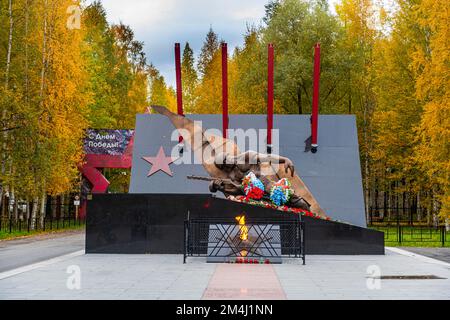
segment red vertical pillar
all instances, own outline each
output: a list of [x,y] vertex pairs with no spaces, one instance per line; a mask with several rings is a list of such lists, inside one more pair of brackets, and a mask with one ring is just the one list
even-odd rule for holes
[[180,49],[180,45],[179,43],[175,43],[175,59],[176,75],[176,79],[177,99],[177,112],[179,115],[183,115],[183,110],[182,93],[182,89],[181,68],[181,64]]
[[274,93],[274,49],[273,44],[269,44],[268,47],[268,89],[267,112],[267,152],[271,154],[272,148],[272,139],[273,119],[273,115]]
[[[181,66],[180,43],[175,43],[175,59],[176,77],[176,81],[177,103],[177,112],[179,115],[183,115],[182,88],[182,83]],[[183,140],[182,136],[180,134],[179,139],[180,144]],[[179,150],[182,152],[182,149]]]
[[319,103],[319,94],[320,72],[320,45],[318,42],[314,47],[314,64],[313,87],[313,95],[312,106],[311,129],[311,150],[313,153],[317,152],[318,142],[318,125]]
[[227,57],[228,59],[227,52],[227,45],[226,43],[222,43],[221,47],[222,53],[222,101],[223,123],[223,137],[227,139],[228,119],[228,74]]

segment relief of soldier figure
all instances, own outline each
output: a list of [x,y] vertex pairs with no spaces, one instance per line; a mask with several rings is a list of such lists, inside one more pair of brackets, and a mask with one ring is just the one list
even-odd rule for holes
[[[261,164],[266,162],[270,165],[275,164],[284,164],[285,172],[290,174],[292,178],[294,175],[294,166],[291,160],[285,157],[279,155],[258,153],[253,151],[248,151],[235,156],[222,152],[215,156],[214,163],[217,168],[227,173],[228,179],[213,178],[209,186],[209,190],[214,193],[218,191],[223,192],[225,196],[237,196],[242,195],[247,196],[253,187],[262,191],[256,192],[251,196],[255,199],[271,200],[271,191],[278,185],[283,187],[283,178],[276,182],[269,180],[266,176],[262,175]],[[290,207],[299,208],[310,211],[310,204],[304,199],[293,192],[286,183],[287,195],[284,199],[282,195],[280,201],[274,203],[280,205],[284,204]],[[191,179],[197,179],[193,176],[190,176]]]
[[219,135],[206,132],[195,122],[183,116],[173,113],[163,106],[151,106],[153,110],[169,118],[182,137],[184,144],[188,146],[194,154],[202,160],[202,164],[209,177],[187,176],[190,179],[210,181],[209,188],[211,192],[221,191],[227,198],[232,199],[240,196],[255,200],[270,202],[277,206],[286,206],[310,211],[321,217],[327,217],[319,204],[295,170],[293,162],[288,158],[281,155],[260,153],[253,151],[241,152],[235,142]]

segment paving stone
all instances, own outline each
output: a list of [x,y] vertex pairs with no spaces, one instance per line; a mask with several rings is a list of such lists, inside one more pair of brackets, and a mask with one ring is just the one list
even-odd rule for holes
[[[183,299],[303,299],[450,299],[450,267],[423,261],[417,258],[388,252],[385,256],[308,256],[306,267],[296,260],[288,260],[282,265],[255,265],[207,264],[204,259],[189,259],[187,264],[182,264],[181,255],[85,255],[58,262],[0,280],[0,300],[11,299]],[[372,265],[379,266],[382,275],[434,275],[446,278],[439,280],[381,280],[381,290],[371,290],[366,286],[370,276],[367,272],[367,267]],[[68,290],[66,283],[70,275],[66,271],[69,265],[79,265],[81,272],[81,290]]]

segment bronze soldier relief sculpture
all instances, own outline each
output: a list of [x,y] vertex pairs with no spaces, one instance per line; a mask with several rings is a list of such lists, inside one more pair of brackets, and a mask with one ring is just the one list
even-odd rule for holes
[[[294,166],[291,160],[285,157],[269,154],[264,154],[251,151],[247,151],[236,156],[225,154],[227,153],[219,153],[215,158],[214,165],[228,174],[229,179],[213,178],[207,180],[211,180],[209,188],[211,192],[221,191],[227,196],[235,196],[244,195],[244,191],[242,187],[242,182],[248,173],[252,172],[264,184],[264,190],[271,190],[275,183],[261,173],[261,163],[276,164],[284,164],[285,172],[290,174],[292,178],[294,175]],[[310,210],[310,205],[306,200],[293,193],[286,204],[291,207]],[[189,179],[198,179],[198,177],[190,176]]]
[[324,212],[305,184],[296,173],[292,161],[285,157],[273,154],[266,154],[253,151],[240,152],[235,142],[218,135],[210,134],[202,129],[198,124],[187,118],[171,112],[167,108],[159,106],[152,106],[153,110],[168,117],[183,138],[184,142],[201,162],[210,177],[199,177],[191,176],[187,178],[211,181],[209,187],[211,192],[220,191],[228,198],[245,195],[243,183],[249,179],[257,183],[264,192],[263,199],[268,200],[270,191],[275,187],[287,182],[289,184],[290,196],[286,198],[287,202],[283,204],[289,207],[302,209],[310,211],[322,217],[326,217]]

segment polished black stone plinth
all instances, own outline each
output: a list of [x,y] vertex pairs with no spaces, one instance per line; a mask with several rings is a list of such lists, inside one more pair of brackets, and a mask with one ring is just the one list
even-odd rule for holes
[[[88,201],[87,210],[86,241],[86,253],[127,253],[131,254],[146,253],[183,254],[183,225],[188,215],[192,218],[199,217],[234,217],[243,214],[250,218],[278,218],[293,214],[217,198],[207,194],[99,194],[93,196],[92,200]],[[305,234],[306,254],[347,254],[351,255],[364,254],[384,254],[384,240],[383,233],[377,231],[342,223],[302,217],[305,224]]]

